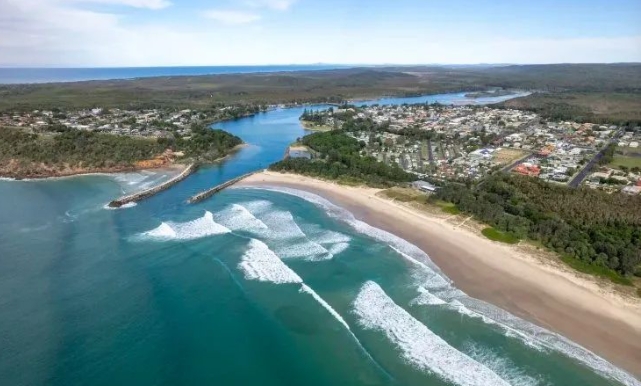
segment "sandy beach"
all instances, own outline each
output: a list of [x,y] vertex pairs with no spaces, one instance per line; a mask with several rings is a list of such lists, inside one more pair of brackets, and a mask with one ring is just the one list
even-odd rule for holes
[[352,212],[356,218],[401,237],[421,248],[459,288],[471,296],[491,303],[540,326],[560,334],[596,353],[641,379],[641,300],[619,294],[608,285],[562,266],[545,261],[516,247],[491,241],[471,229],[448,222],[443,218],[376,195],[380,190],[371,188],[343,186],[298,175],[263,172],[254,175],[241,182],[238,186],[265,186],[294,188],[316,194]]

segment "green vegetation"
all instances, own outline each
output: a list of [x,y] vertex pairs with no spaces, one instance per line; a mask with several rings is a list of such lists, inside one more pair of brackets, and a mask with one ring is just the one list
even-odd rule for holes
[[454,215],[458,215],[462,212],[457,208],[455,204],[450,203],[442,201],[436,201],[436,205],[440,207],[444,212]]
[[505,174],[497,174],[489,177],[481,184],[475,186],[451,183],[445,184],[435,193],[435,197],[455,204],[461,211],[472,214],[479,220],[504,233],[520,239],[529,238],[562,255],[566,255],[590,266],[610,269],[622,275],[631,275],[641,264],[641,197],[607,193],[590,189],[574,189],[547,183],[537,179]]
[[375,97],[382,95],[406,96],[461,91],[482,92],[492,87],[543,91],[531,96],[507,102],[507,106],[533,110],[551,118],[590,120],[597,122],[641,121],[641,64],[562,64],[557,65],[524,65],[497,67],[481,67],[459,68],[430,66],[344,69],[320,71],[147,78],[130,80],[113,80],[54,84],[0,86],[0,111],[12,111],[42,109],[73,109],[98,107],[145,108],[205,108],[215,103],[260,104],[315,102],[342,102],[349,99]]
[[219,129],[212,129],[202,126],[192,127],[192,134],[188,139],[177,137],[174,141],[160,139],[159,142],[167,146],[173,150],[183,151],[186,157],[194,159],[201,162],[211,162],[226,155],[235,147],[242,144],[242,140],[238,137]]
[[620,274],[613,270],[603,266],[600,266],[588,263],[566,255],[561,255],[561,260],[568,265],[577,271],[605,278],[617,284],[629,286],[633,285],[632,281],[626,277],[621,276]]
[[550,120],[570,120],[580,122],[626,124],[641,124],[641,90],[632,92],[607,92],[603,91],[583,92],[574,92],[568,91],[549,93],[537,93],[524,97],[505,101],[499,106],[533,111]]
[[316,159],[312,160],[297,158],[291,158],[276,163],[270,166],[271,170],[291,172],[336,180],[365,183],[372,186],[389,186],[398,183],[412,181],[415,177],[399,168],[379,162],[374,157],[362,156],[360,153],[365,144],[356,140],[340,131],[314,133],[304,137],[301,142],[320,156]]
[[505,243],[510,244],[516,244],[521,240],[511,234],[499,231],[492,227],[487,227],[482,230],[482,234],[486,237],[491,240]]
[[226,154],[235,146],[243,142],[239,138],[220,130],[211,130],[204,128],[193,128],[193,134],[190,139],[176,138],[167,138],[149,139],[98,133],[76,130],[69,130],[39,134],[28,133],[18,129],[8,128],[0,128],[0,174],[12,177],[41,177],[51,175],[68,168],[75,169],[90,170],[133,167],[139,161],[149,160],[159,156],[166,150],[183,151],[188,158],[201,161],[211,161]]
[[615,155],[610,163],[609,163],[611,167],[615,167],[620,169],[627,168],[625,169],[641,168],[641,157],[633,157],[629,156]]

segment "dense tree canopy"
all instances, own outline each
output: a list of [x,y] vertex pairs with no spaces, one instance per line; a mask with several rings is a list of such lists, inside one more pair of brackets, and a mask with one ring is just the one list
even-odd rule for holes
[[10,169],[13,176],[23,176],[22,169],[30,171],[26,174],[36,174],[40,164],[55,168],[71,167],[92,168],[127,167],[138,161],[151,159],[160,155],[166,150],[183,151],[188,158],[206,162],[224,156],[234,147],[242,143],[239,138],[221,130],[214,130],[204,127],[193,127],[191,136],[187,138],[144,138],[107,134],[78,130],[51,130],[43,134],[34,134],[11,128],[0,128],[0,167]]
[[355,139],[339,131],[316,133],[304,137],[301,142],[310,148],[318,156],[313,160],[295,158],[283,160],[270,166],[271,170],[287,171],[333,179],[344,178],[364,182],[372,185],[385,186],[400,182],[406,182],[415,179],[413,175],[404,171],[398,167],[384,164],[369,156],[361,156],[360,152],[364,146],[364,143],[360,143]]
[[551,184],[532,178],[499,174],[490,177],[482,184],[474,188],[456,184],[448,184],[437,192],[437,197],[456,204],[460,210],[473,214],[479,219],[497,228],[520,238],[528,238],[539,241],[544,245],[562,254],[567,255],[588,263],[610,268],[624,274],[633,273],[641,263],[641,197],[606,193],[585,188],[577,190]]

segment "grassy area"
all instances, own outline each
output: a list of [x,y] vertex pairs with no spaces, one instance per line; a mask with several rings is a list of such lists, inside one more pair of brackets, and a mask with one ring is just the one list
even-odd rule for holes
[[454,215],[457,215],[461,213],[461,212],[455,204],[446,202],[444,201],[436,201],[435,204],[441,208],[444,212]]
[[492,227],[488,227],[482,230],[482,234],[486,237],[491,240],[505,243],[510,244],[517,244],[520,240],[516,237],[511,235],[500,231]]
[[428,203],[428,196],[425,194],[413,189],[407,188],[394,187],[381,192],[387,197],[398,201],[405,202],[417,202],[423,204]]
[[561,260],[574,269],[581,272],[594,275],[608,279],[614,283],[628,286],[632,286],[633,284],[631,280],[623,276],[612,270],[605,267],[589,264],[569,256],[565,255],[561,256]]
[[613,161],[608,165],[614,168],[619,168],[622,166],[626,167],[629,169],[635,167],[641,168],[641,157],[624,156],[616,154],[613,159]]
[[319,125],[312,122],[301,120],[301,123],[304,128],[311,131],[329,131],[334,130],[334,128],[329,126],[323,125]]

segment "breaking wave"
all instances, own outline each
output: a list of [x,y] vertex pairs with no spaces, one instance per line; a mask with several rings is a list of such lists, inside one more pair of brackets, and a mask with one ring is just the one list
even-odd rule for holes
[[156,228],[138,235],[137,239],[148,240],[166,241],[173,240],[188,240],[200,238],[208,236],[229,233],[230,229],[214,221],[213,214],[207,210],[203,217],[190,221],[181,223],[175,222],[164,222]]
[[511,386],[534,386],[547,385],[548,383],[530,376],[524,371],[520,369],[509,359],[501,356],[490,349],[473,342],[469,342],[465,346],[463,350],[470,357],[489,368],[508,382]]
[[237,204],[233,204],[216,215],[216,220],[230,229],[249,233],[253,236],[269,242],[276,253],[282,258],[300,258],[311,261],[319,261],[332,259],[334,255],[342,252],[348,247],[350,238],[337,232],[327,231],[316,234],[308,234],[302,230],[294,218],[291,212],[275,209],[270,201],[259,200]]
[[480,300],[469,297],[462,291],[454,287],[452,281],[430,260],[428,255],[414,245],[401,238],[356,219],[352,213],[315,194],[295,189],[280,187],[253,187],[248,189],[259,189],[292,195],[303,199],[322,208],[330,216],[346,223],[359,232],[385,243],[417,267],[416,274],[419,294],[409,304],[433,306],[438,304],[423,304],[445,302],[445,306],[467,316],[481,319],[484,323],[499,327],[506,336],[518,339],[528,346],[540,350],[553,350],[561,353],[592,369],[604,377],[615,380],[627,386],[641,386],[641,382],[637,381],[633,376],[583,347],[562,336],[549,331],[513,315],[502,309]]
[[255,239],[251,239],[249,243],[248,248],[243,255],[238,267],[243,272],[246,280],[255,280],[263,282],[271,282],[276,284],[293,283],[302,283],[302,279],[281,260],[266,244],[259,240]]
[[443,305],[448,303],[429,292],[428,290],[422,287],[418,287],[419,296],[414,299],[410,303],[410,305]]
[[483,385],[508,386],[510,385],[490,369],[454,348],[399,306],[389,297],[378,284],[370,281],[364,284],[354,302],[354,312],[358,316],[359,322],[364,328],[384,332],[388,338],[401,352],[404,359],[411,365],[423,371],[434,374],[445,380],[464,386],[479,386]]

